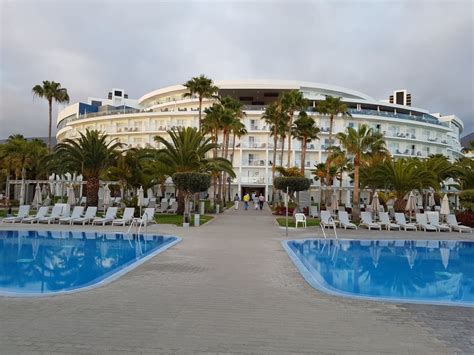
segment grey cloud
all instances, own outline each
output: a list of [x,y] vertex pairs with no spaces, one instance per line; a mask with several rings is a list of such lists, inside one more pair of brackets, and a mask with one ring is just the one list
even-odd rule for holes
[[445,114],[455,113],[464,120],[467,132],[474,130],[473,83],[473,5],[472,1],[442,2],[421,1],[379,2],[163,2],[135,1],[123,2],[75,1],[61,2],[0,2],[1,21],[0,138],[18,132],[27,135],[44,135],[46,131],[47,112],[45,103],[31,98],[31,87],[45,79],[58,81],[68,88],[72,101],[84,100],[89,96],[104,96],[112,86],[126,89],[132,97],[138,97],[151,90],[164,86],[183,82],[193,75],[204,73],[215,79],[279,78],[323,82],[359,90],[379,99],[386,98],[394,89],[405,88],[412,92],[414,105]]

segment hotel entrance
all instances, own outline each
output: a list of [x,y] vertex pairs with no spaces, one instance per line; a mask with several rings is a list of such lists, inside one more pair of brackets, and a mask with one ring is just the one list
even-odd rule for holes
[[249,193],[249,195],[253,195],[251,194],[254,193],[258,196],[261,194],[259,193],[263,194],[264,197],[265,195],[265,187],[253,186],[242,186],[241,189],[241,199],[247,193]]

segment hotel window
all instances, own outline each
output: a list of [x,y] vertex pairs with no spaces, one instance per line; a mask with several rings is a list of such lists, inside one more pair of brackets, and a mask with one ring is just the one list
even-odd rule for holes
[[349,122],[348,125],[348,127],[353,128],[354,128],[354,124],[355,125],[353,122]]

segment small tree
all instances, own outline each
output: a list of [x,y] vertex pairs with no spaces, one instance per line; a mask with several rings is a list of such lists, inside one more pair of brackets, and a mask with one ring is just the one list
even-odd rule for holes
[[[293,196],[295,192],[304,191],[309,190],[311,183],[310,179],[304,177],[298,176],[282,176],[275,178],[274,184],[276,188],[286,192],[288,187],[288,193],[290,197],[294,197]],[[294,201],[297,205],[298,205],[298,201]]]
[[202,192],[206,191],[210,187],[211,179],[210,175],[202,173],[190,172],[180,172],[172,175],[173,182],[178,189],[183,193],[184,197],[184,205],[183,222],[189,221],[189,202],[191,198],[194,193]]

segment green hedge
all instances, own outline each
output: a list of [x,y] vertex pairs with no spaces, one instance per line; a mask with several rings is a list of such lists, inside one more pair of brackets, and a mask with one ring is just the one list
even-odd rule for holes
[[182,173],[177,173],[173,174],[172,179],[177,188],[181,190],[185,191],[189,193],[194,193],[207,191],[210,186],[211,182],[211,178],[209,174],[191,172],[189,173],[184,172]]

